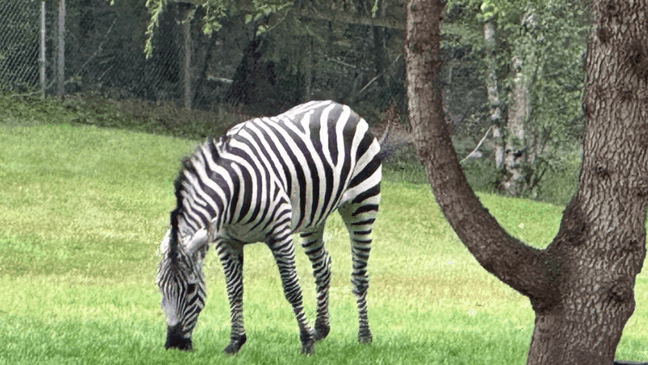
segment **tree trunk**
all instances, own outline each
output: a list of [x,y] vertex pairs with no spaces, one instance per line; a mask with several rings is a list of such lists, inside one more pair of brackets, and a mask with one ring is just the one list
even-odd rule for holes
[[496,23],[494,19],[489,19],[484,22],[483,31],[484,29],[484,37],[487,53],[486,57],[487,67],[487,72],[486,83],[488,95],[488,100],[490,104],[490,125],[492,126],[493,140],[492,144],[495,156],[495,165],[498,170],[502,168],[504,161],[504,147],[501,130],[502,120],[502,107],[500,103],[497,76],[497,63],[495,59],[496,43],[495,33],[496,29]]
[[636,276],[641,270],[645,255],[645,224],[648,190],[648,129],[645,123],[648,113],[648,25],[645,21],[648,5],[647,1],[597,0],[592,5],[596,33],[591,34],[586,60],[587,79],[584,90],[583,107],[586,120],[582,164],[578,191],[565,211],[559,233],[547,249],[549,255],[562,259],[564,268],[558,283],[562,301],[536,313],[536,323],[529,358],[536,364],[568,360],[573,363],[611,364],[624,326],[635,307],[633,290]]
[[486,82],[490,107],[490,123],[494,137],[491,143],[494,152],[495,166],[504,176],[497,186],[498,190],[506,195],[519,196],[525,191],[527,182],[523,173],[523,166],[526,162],[526,154],[524,134],[524,126],[529,114],[530,103],[528,89],[528,83],[526,79],[520,58],[516,56],[511,57],[511,64],[514,75],[511,93],[511,104],[505,119],[502,111],[503,107],[500,102],[497,72],[496,52],[497,48],[496,35],[496,20],[492,17],[484,22],[483,29],[486,52],[487,73]]
[[46,47],[46,5],[45,1],[41,1],[41,8],[40,39],[40,51],[39,64],[40,76],[41,96],[44,100],[46,93],[46,54],[47,56]]
[[525,139],[524,133],[526,120],[529,114],[530,103],[528,89],[528,84],[524,72],[522,62],[519,57],[513,55],[511,62],[514,74],[513,85],[511,92],[511,97],[512,103],[508,109],[508,114],[506,126],[506,130],[504,161],[504,166],[505,177],[501,183],[500,190],[507,195],[518,196],[522,194],[526,187],[526,180],[523,174],[523,166],[526,162]]
[[178,6],[179,19],[177,20],[180,24],[182,39],[182,46],[180,46],[182,63],[181,64],[181,73],[180,77],[182,86],[183,103],[186,110],[192,110],[192,76],[191,69],[193,48],[192,44],[191,25],[194,11],[191,4],[179,3]]
[[634,283],[645,256],[645,215],[648,204],[648,129],[644,122],[648,117],[648,23],[642,20],[648,12],[647,1],[597,0],[592,4],[596,31],[590,41],[586,64],[588,77],[583,102],[587,122],[583,151],[583,163],[577,192],[565,211],[558,234],[545,250],[535,249],[508,235],[480,203],[468,185],[459,165],[450,137],[450,130],[444,116],[440,83],[440,24],[444,3],[438,0],[408,0],[406,4],[406,36],[405,49],[408,109],[418,154],[423,162],[436,199],[451,226],[480,264],[499,279],[530,299],[536,318],[527,364],[611,364],[624,326],[634,309]]
[[373,54],[374,68],[375,74],[378,78],[377,82],[380,88],[384,88],[386,84],[384,77],[381,77],[387,66],[387,61],[385,56],[384,41],[384,28],[376,26],[372,26],[373,40],[373,48],[372,50]]

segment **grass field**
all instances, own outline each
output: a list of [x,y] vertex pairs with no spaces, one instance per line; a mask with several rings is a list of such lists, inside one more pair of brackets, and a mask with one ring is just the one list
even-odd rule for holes
[[[485,272],[462,246],[441,215],[427,186],[386,180],[370,265],[369,315],[374,337],[372,346],[358,346],[355,301],[349,284],[350,258],[345,229],[337,215],[329,220],[325,237],[334,262],[331,295],[331,334],[317,346],[313,357],[300,356],[297,326],[290,307],[283,297],[278,273],[269,251],[261,244],[245,248],[245,313],[248,341],[237,357],[227,358],[221,352],[229,337],[229,312],[220,265],[212,251],[205,264],[209,298],[194,334],[194,352],[164,351],[165,323],[154,281],[158,259],[156,252],[174,202],[172,188],[180,157],[191,151],[195,141],[68,124],[55,125],[6,119],[0,126],[0,352],[0,364],[150,364],[178,362],[185,364],[221,363],[244,364],[524,364],[534,317],[527,300]],[[482,202],[510,233],[537,247],[546,246],[558,229],[562,207],[481,194]],[[636,286],[637,310],[626,327],[617,358],[648,361],[648,275],[641,273]],[[314,286],[307,257],[299,252],[297,262],[309,318],[314,319]]]

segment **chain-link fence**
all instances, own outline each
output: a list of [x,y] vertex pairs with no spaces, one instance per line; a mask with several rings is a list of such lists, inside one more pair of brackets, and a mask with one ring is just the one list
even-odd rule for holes
[[[154,37],[155,52],[148,60],[144,53],[145,33],[148,17],[145,1],[117,2],[111,6],[107,0],[84,0],[68,1],[64,8],[60,6],[63,1],[0,0],[0,90],[6,93],[37,93],[43,91],[49,94],[56,94],[60,90],[65,94],[81,92],[119,98],[137,98],[151,100],[181,99],[181,62],[184,56],[181,41],[175,34],[180,26],[174,17],[178,12],[169,11],[162,21],[161,30]],[[65,52],[59,52],[59,48],[63,43]],[[61,79],[64,87],[59,85]]]
[[[241,39],[233,48],[231,43],[216,51],[215,36],[202,33],[200,8],[190,22],[185,21],[189,4],[180,2],[170,2],[160,19],[152,40],[153,52],[147,59],[144,51],[149,15],[145,0],[116,1],[112,4],[106,0],[0,0],[0,92],[12,94],[33,94],[66,95],[78,93],[121,99],[130,98],[154,101],[173,101],[190,108],[195,105],[204,108],[224,100],[248,39]],[[225,56],[220,60],[213,57],[215,51]],[[218,68],[218,75],[214,76],[210,69]],[[250,35],[239,29],[240,34]]]
[[153,101],[172,101],[189,108],[209,109],[224,103],[247,106],[250,114],[276,113],[302,101],[315,98],[336,100],[352,105],[358,110],[384,110],[392,99],[404,104],[400,30],[357,23],[355,17],[339,21],[333,17],[321,19],[295,9],[291,14],[300,20],[289,20],[283,12],[273,29],[259,37],[254,22],[247,22],[244,12],[222,20],[220,31],[208,35],[203,32],[206,9],[188,2],[170,1],[162,13],[152,39],[153,53],[147,58],[145,54],[146,32],[150,17],[145,0],[118,1],[96,0],[0,0],[0,92],[12,94],[26,93],[56,95],[82,94],[121,99],[135,99]]
[[0,89],[12,92],[21,92],[38,88],[40,77],[39,64],[41,3],[27,0],[2,0],[0,4]]

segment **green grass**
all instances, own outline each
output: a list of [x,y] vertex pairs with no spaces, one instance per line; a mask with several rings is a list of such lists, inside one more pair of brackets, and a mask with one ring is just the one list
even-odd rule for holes
[[[349,281],[351,263],[345,229],[337,214],[329,220],[325,237],[334,262],[331,295],[331,334],[317,346],[313,357],[300,356],[297,327],[291,309],[283,297],[278,273],[270,252],[262,244],[245,247],[245,315],[248,341],[236,358],[226,358],[221,352],[229,337],[229,314],[223,276],[213,251],[205,262],[209,298],[194,335],[195,352],[164,351],[165,324],[154,280],[158,258],[156,252],[174,202],[172,188],[180,157],[192,151],[195,141],[69,124],[40,124],[37,117],[21,126],[21,117],[6,117],[0,126],[0,350],[0,364],[166,364],[176,362],[187,364],[225,363],[232,364],[522,364],[525,360],[533,324],[533,313],[527,300],[485,272],[472,258],[443,219],[426,185],[386,181],[370,264],[369,315],[375,342],[370,346],[357,345],[357,315]],[[548,244],[557,231],[562,207],[480,193],[481,201],[509,232],[538,248]],[[636,286],[637,310],[626,327],[617,358],[647,361],[648,277],[645,272],[639,275]],[[299,252],[297,264],[309,318],[314,319],[314,286],[307,257]]]

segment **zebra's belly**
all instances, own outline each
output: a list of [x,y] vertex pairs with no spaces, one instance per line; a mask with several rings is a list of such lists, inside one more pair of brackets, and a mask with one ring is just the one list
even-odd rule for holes
[[[313,213],[310,206],[303,214],[299,208],[299,203],[293,203],[293,209],[291,223],[291,230],[293,234],[314,231],[323,224],[325,224],[328,217],[338,209],[341,199],[337,199],[336,201],[330,201],[325,206],[321,206]],[[312,204],[310,199],[306,204]]]
[[[269,233],[255,228],[255,224],[241,225],[238,224],[232,225],[223,226],[221,233],[221,237],[247,244],[249,243],[266,242],[268,237]],[[294,234],[314,230],[318,226],[325,222],[327,217],[318,216],[316,220],[313,221],[309,220],[303,220],[300,225],[295,221],[292,222],[291,229],[291,233]]]
[[223,227],[223,237],[227,238],[244,243],[266,242],[267,233],[262,231],[253,229],[255,225],[231,225]]

